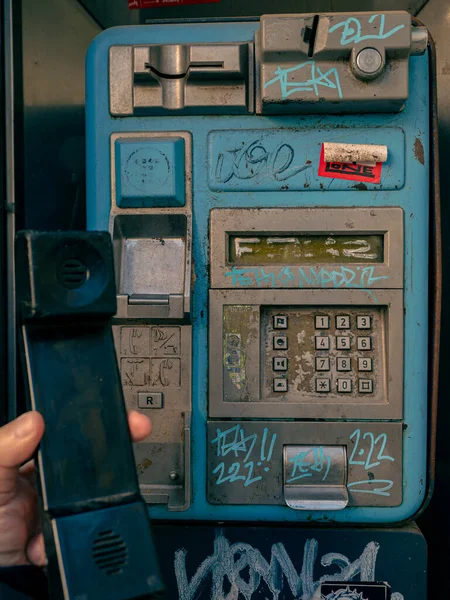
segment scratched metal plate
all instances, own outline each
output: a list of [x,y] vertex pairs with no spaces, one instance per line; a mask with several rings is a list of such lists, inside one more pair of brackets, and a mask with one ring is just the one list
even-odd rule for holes
[[231,423],[227,421],[208,422],[208,501],[213,504],[243,504],[284,505],[283,488],[283,446],[301,444],[319,447],[317,453],[311,453],[310,462],[300,465],[293,463],[291,477],[299,481],[310,472],[319,471],[324,474],[323,481],[326,485],[327,471],[327,456],[325,446],[335,445],[346,446],[348,459],[348,480],[349,506],[398,506],[402,501],[402,423],[377,423],[249,422]]
[[[128,410],[137,410],[152,419],[153,429],[152,435],[134,446],[136,465],[142,493],[146,499],[156,503],[168,503],[179,510],[185,510],[190,491],[190,471],[186,469],[185,454],[186,428],[189,428],[190,414],[190,395],[191,375],[190,364],[191,330],[189,326],[161,326],[129,322],[124,325],[116,325],[112,326],[126,406]],[[162,408],[139,408],[138,394],[154,394],[162,394]]]
[[[209,176],[208,181],[210,189],[216,191],[303,191],[372,189],[395,190],[404,187],[405,169],[404,132],[399,128],[384,127],[378,128],[319,129],[279,130],[238,130],[214,131],[208,135],[209,161]],[[354,181],[319,177],[317,167],[319,163],[321,147],[324,142],[388,145],[389,150],[388,159],[382,168],[381,182],[377,184],[359,184]]]

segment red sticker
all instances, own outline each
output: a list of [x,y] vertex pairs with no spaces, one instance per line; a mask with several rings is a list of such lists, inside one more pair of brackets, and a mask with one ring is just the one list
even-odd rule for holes
[[324,177],[371,183],[380,183],[382,167],[382,162],[377,162],[376,164],[372,165],[353,163],[329,162],[324,162],[324,147],[322,144],[318,173],[319,176]]
[[221,0],[128,0],[128,7],[131,9],[154,8],[160,8],[168,6],[177,6],[187,4],[198,4],[215,3]]

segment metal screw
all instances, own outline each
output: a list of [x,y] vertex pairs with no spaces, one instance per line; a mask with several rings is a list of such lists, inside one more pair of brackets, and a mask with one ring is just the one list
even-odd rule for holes
[[172,481],[174,481],[178,479],[178,473],[174,471],[170,472],[169,476]]
[[383,59],[380,53],[374,48],[365,48],[357,54],[356,61],[356,65],[362,76],[371,77],[376,76],[383,67]]

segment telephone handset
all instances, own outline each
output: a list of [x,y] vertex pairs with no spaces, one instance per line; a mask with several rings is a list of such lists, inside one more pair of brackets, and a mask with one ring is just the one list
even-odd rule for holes
[[163,588],[158,568],[147,509],[140,495],[110,323],[116,307],[112,246],[108,233],[22,231],[16,237],[17,300],[21,319],[21,357],[29,407],[40,412],[45,420],[45,432],[36,457],[42,526],[48,560],[49,587],[52,600],[131,600],[135,598],[162,598]]

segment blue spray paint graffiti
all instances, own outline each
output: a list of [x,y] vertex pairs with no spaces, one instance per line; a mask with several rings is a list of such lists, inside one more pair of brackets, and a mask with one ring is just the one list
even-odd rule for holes
[[[263,479],[265,473],[269,472],[275,445],[277,438],[277,434],[270,434],[269,429],[265,428],[260,442],[258,433],[247,435],[243,427],[238,424],[226,430],[217,429],[216,437],[211,441],[211,445],[216,446],[216,456],[222,458],[232,454],[236,460],[227,468],[224,461],[220,462],[213,470],[211,474],[216,475],[216,485],[227,483],[243,482],[243,486],[247,487]],[[349,466],[363,467],[366,471],[375,469],[385,461],[395,462],[394,458],[385,452],[387,443],[387,433],[382,433],[375,437],[373,433],[369,431],[362,434],[360,429],[355,429],[349,438],[354,445],[348,462]],[[322,481],[326,480],[329,474],[331,466],[331,458],[321,444],[302,451],[289,459],[292,469],[287,484],[308,477],[312,477],[314,473],[323,473]],[[391,496],[389,491],[395,483],[389,479],[377,479],[373,476],[368,479],[347,482],[347,488],[353,493],[371,494],[381,496]]]
[[317,269],[313,267],[300,267],[293,269],[287,266],[283,266],[276,271],[271,268],[266,269],[262,267],[240,268],[233,267],[231,271],[225,272],[225,277],[232,277],[232,286],[247,287],[266,287],[273,288],[285,286],[303,288],[315,287],[320,288],[354,288],[365,289],[370,287],[378,281],[388,279],[388,276],[376,276],[376,267],[372,266],[362,268],[358,267],[354,269],[342,266],[331,270],[323,268]]
[[[389,455],[385,454],[385,449],[387,442],[387,437],[386,433],[379,434],[376,438],[372,432],[365,432],[362,436],[360,430],[358,429],[351,434],[350,438],[354,443],[354,447],[349,460],[349,465],[356,465],[363,466],[365,470],[373,469],[380,465],[383,460],[394,462],[396,460]],[[391,496],[389,491],[393,486],[393,481],[385,479],[375,479],[370,479],[352,482],[346,486],[354,493],[358,493],[371,494],[385,496]],[[361,440],[369,440],[369,445],[368,450],[363,447]],[[360,459],[356,460],[357,455]]]
[[[279,83],[282,99],[284,100],[292,94],[299,92],[313,92],[316,97],[320,96],[319,87],[324,87],[336,90],[339,98],[343,98],[338,72],[336,68],[332,68],[323,73],[319,66],[316,65],[314,60],[310,60],[299,64],[293,67],[284,69],[278,67],[274,73],[277,76],[265,83],[264,89],[275,84]],[[294,73],[298,74],[299,80],[291,82],[287,79]]]
[[[232,452],[238,460],[229,467],[225,476],[225,463],[221,462],[213,469],[213,474],[217,476],[216,485],[220,485],[224,483],[233,483],[237,481],[244,481],[244,488],[262,479],[262,475],[254,476],[255,464],[260,468],[264,464],[264,473],[270,470],[270,464],[277,436],[276,433],[272,435],[269,442],[269,430],[265,427],[261,443],[257,449],[258,434],[246,435],[243,429],[239,424],[224,431],[217,429],[217,435],[211,442],[212,445],[217,445],[217,457],[225,457]],[[258,461],[252,452],[258,453],[259,449]]]
[[293,466],[290,478],[285,483],[290,483],[306,477],[312,477],[312,471],[321,473],[324,469],[325,471],[321,481],[325,481],[329,473],[331,464],[331,457],[325,453],[323,446],[315,446],[309,450],[300,452],[288,461],[293,463]]
[[403,24],[399,25],[386,32],[384,31],[385,23],[385,15],[380,14],[376,14],[371,16],[368,20],[369,24],[373,24],[379,18],[379,28],[378,33],[362,35],[362,26],[360,20],[355,17],[350,17],[346,20],[336,24],[329,29],[329,33],[332,33],[342,27],[342,33],[340,43],[344,46],[350,44],[355,44],[367,40],[381,40],[389,38],[397,32],[406,26]]

